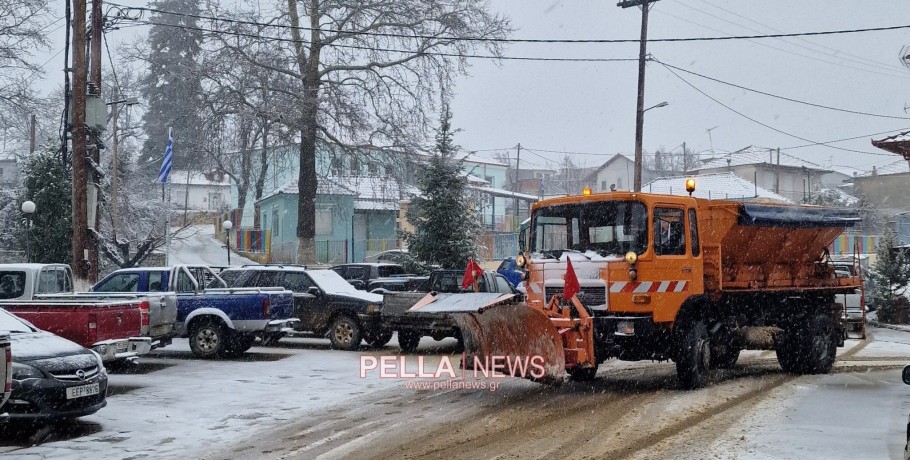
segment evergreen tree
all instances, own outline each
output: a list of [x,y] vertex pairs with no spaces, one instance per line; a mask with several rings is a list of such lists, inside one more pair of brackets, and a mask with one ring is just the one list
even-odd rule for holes
[[907,303],[903,296],[910,278],[910,265],[904,253],[894,249],[896,238],[895,234],[890,228],[886,227],[885,231],[878,244],[877,253],[877,260],[872,272],[872,276],[875,283],[873,295],[874,303],[878,308],[878,320],[885,322],[892,322],[895,318],[895,306],[898,302]]
[[[166,25],[154,25],[150,28],[149,41],[148,72],[141,82],[141,94],[147,101],[147,110],[143,117],[143,128],[147,138],[143,146],[139,164],[144,165],[155,160],[160,160],[163,155],[168,138],[168,127],[174,128],[174,168],[179,169],[199,169],[203,168],[202,134],[200,114],[202,103],[202,88],[199,75],[198,62],[203,38],[194,15],[201,15],[197,0],[159,0],[151,3],[152,8],[179,13],[183,15],[159,14],[154,18],[155,22]],[[160,162],[150,167],[148,172],[157,171]]]
[[[36,204],[36,212],[32,215],[31,238],[31,258],[33,262],[44,263],[70,263],[72,239],[71,173],[54,154],[56,149],[50,148],[48,150],[34,155],[25,166],[24,190],[19,202],[20,208],[23,201],[30,200]],[[26,245],[24,240],[20,246],[24,250]],[[27,237],[24,230],[22,236]]]
[[416,227],[413,233],[405,232],[403,236],[408,245],[409,250],[419,261],[447,268],[464,268],[468,258],[476,255],[475,235],[479,232],[480,226],[465,195],[467,180],[462,173],[462,162],[453,158],[458,147],[453,144],[453,132],[450,125],[452,116],[448,106],[444,106],[441,115],[440,126],[437,131],[435,152],[427,164],[421,166],[417,181],[421,195],[414,198],[407,212],[407,219]]

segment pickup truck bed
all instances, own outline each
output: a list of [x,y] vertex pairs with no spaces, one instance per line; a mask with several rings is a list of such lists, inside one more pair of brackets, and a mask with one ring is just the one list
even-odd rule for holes
[[73,301],[62,301],[36,300],[34,301],[1,301],[0,307],[44,330],[63,337],[98,353],[105,362],[121,359],[133,358],[149,351],[151,344],[151,339],[141,337],[142,303],[148,301],[115,301],[92,303]]

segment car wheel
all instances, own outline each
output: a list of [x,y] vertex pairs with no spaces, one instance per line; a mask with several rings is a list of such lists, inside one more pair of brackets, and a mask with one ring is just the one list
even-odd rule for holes
[[694,389],[703,386],[707,383],[711,360],[711,352],[710,341],[705,324],[699,320],[694,320],[677,325],[676,335],[679,347],[676,359],[677,376],[682,389]]
[[330,341],[334,349],[347,350],[355,350],[359,348],[362,340],[360,325],[353,319],[346,315],[340,315],[333,320],[328,332]]
[[194,356],[205,359],[210,359],[219,357],[227,348],[229,340],[227,329],[221,321],[209,319],[203,319],[195,323],[189,336],[189,342],[191,350]]
[[398,339],[399,345],[402,350],[407,353],[413,352],[418,346],[422,336],[419,332],[405,331],[398,331]]

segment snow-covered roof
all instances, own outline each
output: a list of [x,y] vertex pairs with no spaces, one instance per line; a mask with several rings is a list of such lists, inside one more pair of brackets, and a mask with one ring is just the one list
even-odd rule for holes
[[[356,192],[333,180],[325,177],[317,178],[317,194],[326,195],[357,195]],[[298,179],[293,179],[281,187],[266,195],[257,201],[257,203],[280,194],[297,195],[299,191]]]
[[792,202],[785,197],[756,185],[730,172],[683,177],[667,177],[655,179],[642,187],[642,192],[683,196],[689,195],[685,188],[685,180],[690,177],[695,179],[696,189],[692,196],[700,198],[715,199],[752,199],[759,198],[783,202]]
[[203,186],[230,186],[231,182],[229,176],[225,174],[215,180],[210,180],[201,172],[197,171],[175,170],[170,173],[168,180],[171,184],[178,185],[186,185],[184,184]]
[[881,166],[875,166],[874,169],[869,169],[858,176],[860,177],[867,177],[875,175],[880,175],[903,174],[910,172],[910,164],[902,158],[896,158],[894,161]]
[[[693,171],[697,171],[747,165],[763,164],[778,165],[777,149],[754,146],[747,147],[712,159],[705,160],[703,164]],[[820,171],[829,171],[829,169],[815,163],[810,162],[788,154],[785,152],[780,152],[779,166],[783,167],[798,168],[804,168]]]
[[467,188],[491,195],[502,197],[513,198],[529,201],[536,201],[540,198],[535,195],[531,195],[490,187],[468,185]]
[[463,172],[462,175],[465,176],[469,184],[474,185],[490,185],[490,182],[477,176],[472,175],[467,172]]
[[337,176],[333,178],[339,184],[347,189],[352,190],[357,196],[356,200],[387,201],[391,200],[395,202],[412,195],[419,194],[419,190],[413,186],[405,184],[399,184],[396,180],[380,177],[346,176]]

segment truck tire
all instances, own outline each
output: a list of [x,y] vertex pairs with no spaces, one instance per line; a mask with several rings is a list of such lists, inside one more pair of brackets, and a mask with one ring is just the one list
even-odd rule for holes
[[398,340],[400,348],[405,352],[408,353],[415,351],[419,344],[420,340],[422,336],[419,332],[407,331],[398,331]]
[[591,381],[595,379],[598,367],[596,366],[592,368],[579,368],[565,369],[573,381]]
[[710,369],[711,357],[710,339],[704,322],[697,320],[683,322],[677,325],[676,334],[677,348],[676,365],[678,382],[683,389],[693,389],[701,387],[707,383]]
[[727,343],[723,344],[717,344],[711,347],[711,367],[721,369],[729,369],[734,367],[740,354],[740,349],[731,343]]
[[808,315],[794,322],[785,330],[784,339],[777,349],[778,360],[784,370],[791,373],[802,374],[825,374],[830,372],[836,357],[837,337],[835,337],[835,327],[833,318],[827,314],[819,314],[815,315]]
[[350,351],[359,349],[362,338],[362,331],[359,323],[348,315],[343,314],[336,317],[332,322],[328,332],[329,338],[333,349],[345,350]]
[[372,334],[368,336],[367,341],[370,346],[374,348],[379,348],[383,347],[389,343],[393,335],[392,331],[380,331]]
[[194,356],[204,359],[211,359],[220,357],[222,353],[224,353],[230,342],[229,333],[230,332],[220,320],[207,318],[203,318],[194,323],[189,335],[189,342],[191,350]]

